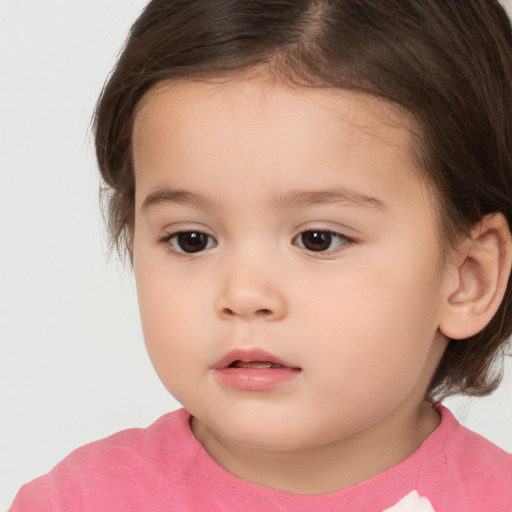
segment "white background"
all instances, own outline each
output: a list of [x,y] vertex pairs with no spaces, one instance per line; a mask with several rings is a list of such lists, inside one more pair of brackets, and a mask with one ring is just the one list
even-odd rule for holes
[[[21,484],[45,472],[76,447],[128,427],[148,425],[160,415],[179,406],[158,381],[144,348],[139,320],[133,277],[114,257],[107,261],[106,241],[98,205],[99,179],[95,164],[89,124],[96,99],[131,24],[146,0],[0,0],[0,439],[0,509],[4,512]],[[448,401],[460,421],[512,452],[512,363],[509,358],[506,382],[492,397],[478,400],[461,399]]]

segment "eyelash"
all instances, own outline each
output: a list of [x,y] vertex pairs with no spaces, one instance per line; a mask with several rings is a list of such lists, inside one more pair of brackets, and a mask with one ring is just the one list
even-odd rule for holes
[[[331,256],[343,250],[347,247],[356,243],[354,240],[340,233],[326,229],[310,229],[299,232],[292,240],[292,244],[310,253],[315,254],[321,257],[326,257]],[[210,241],[215,241],[213,237],[199,230],[186,230],[169,233],[158,239],[158,242],[164,245],[170,252],[179,256],[189,257],[202,252],[215,246],[210,245]],[[301,240],[302,245],[297,245],[294,241],[308,233],[312,233],[332,236],[329,245],[332,243],[332,238],[338,237],[344,240],[338,246],[334,249],[317,251],[306,248],[302,239]],[[190,235],[193,234],[200,235],[207,238],[207,246],[196,251],[192,251],[188,252],[177,248],[172,243],[173,239],[178,240],[179,235]]]
[[186,235],[195,234],[204,236],[211,240],[215,240],[209,235],[201,231],[197,230],[185,230],[167,234],[160,238],[159,238],[158,242],[163,244],[171,253],[176,254],[180,256],[185,256],[185,257],[200,253],[209,248],[209,241],[206,247],[200,250],[188,252],[175,248],[172,243],[173,239],[177,239],[181,235]]

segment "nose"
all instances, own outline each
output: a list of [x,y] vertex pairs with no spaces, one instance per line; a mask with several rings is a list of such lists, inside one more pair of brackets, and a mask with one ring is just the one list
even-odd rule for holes
[[218,315],[225,319],[241,318],[247,320],[261,319],[271,321],[282,319],[286,315],[287,305],[283,290],[283,285],[273,272],[269,272],[269,267],[265,271],[262,264],[255,266],[243,261],[237,261],[230,264],[225,270],[221,285],[221,290],[217,297],[215,307]]

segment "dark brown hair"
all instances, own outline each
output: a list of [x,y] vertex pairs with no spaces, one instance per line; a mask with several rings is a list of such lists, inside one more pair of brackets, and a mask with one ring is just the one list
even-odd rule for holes
[[[124,48],[99,100],[95,117],[96,150],[100,169],[106,185],[107,217],[113,245],[132,251],[135,185],[131,152],[132,129],[137,106],[144,95],[157,84],[167,81],[239,75],[263,68],[281,80],[307,87],[333,87],[359,91],[384,99],[409,113],[414,122],[416,134],[414,152],[421,175],[434,188],[440,206],[439,219],[441,244],[453,244],[457,234],[466,233],[487,214],[502,212],[512,227],[512,38],[510,21],[498,0],[152,0],[132,27]],[[512,331],[512,283],[509,279],[505,298],[497,314],[483,331],[466,340],[451,340],[431,385],[430,398],[459,393],[484,396],[496,388],[501,377],[494,367]]]

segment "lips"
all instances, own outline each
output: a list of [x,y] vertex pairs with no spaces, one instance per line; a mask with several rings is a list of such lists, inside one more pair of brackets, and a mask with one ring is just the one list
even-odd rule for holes
[[298,367],[275,356],[265,351],[259,350],[236,350],[231,351],[211,367],[216,380],[221,386],[244,392],[269,392],[277,390],[294,382],[302,370]]
[[272,354],[259,349],[243,350],[239,349],[235,349],[226,354],[222,359],[215,363],[212,367],[214,369],[221,369],[229,367],[234,368],[242,368],[249,369],[288,368],[300,370],[300,368],[275,356]]

